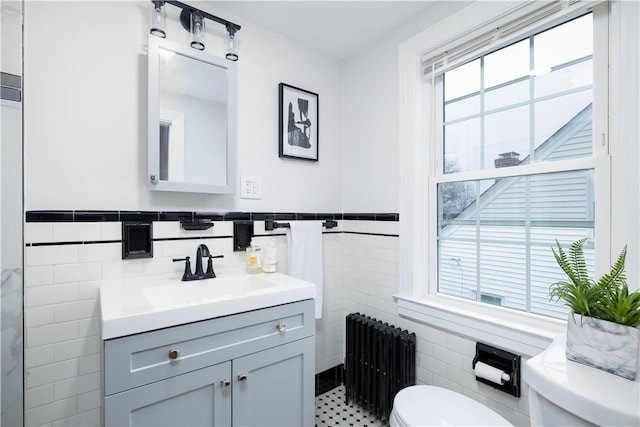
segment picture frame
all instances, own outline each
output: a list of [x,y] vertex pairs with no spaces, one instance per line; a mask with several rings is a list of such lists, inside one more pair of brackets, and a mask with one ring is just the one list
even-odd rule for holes
[[319,94],[283,83],[279,83],[279,157],[297,159],[317,162],[319,158]]

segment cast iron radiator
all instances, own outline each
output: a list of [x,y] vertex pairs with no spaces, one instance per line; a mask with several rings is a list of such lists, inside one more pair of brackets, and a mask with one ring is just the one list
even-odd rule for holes
[[415,354],[416,338],[415,334],[395,327],[359,313],[351,314],[346,316],[346,342],[345,377],[346,402],[354,401],[375,416],[383,420],[388,419],[392,408],[394,398],[397,392],[406,387],[415,384]]

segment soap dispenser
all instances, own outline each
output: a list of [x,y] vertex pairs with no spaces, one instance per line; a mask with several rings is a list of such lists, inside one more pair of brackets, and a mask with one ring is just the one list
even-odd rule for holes
[[252,274],[258,273],[262,271],[262,255],[260,247],[256,245],[255,241],[256,240],[252,239],[250,245],[246,249],[246,256],[247,254],[246,265],[247,273]]
[[277,272],[277,247],[274,242],[273,238],[270,238],[268,244],[268,245],[263,248],[264,255],[263,253],[262,271],[269,273]]

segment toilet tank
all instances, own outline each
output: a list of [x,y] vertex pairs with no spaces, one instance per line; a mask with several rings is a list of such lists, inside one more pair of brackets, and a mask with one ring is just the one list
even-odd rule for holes
[[570,427],[590,427],[595,425],[561,408],[540,395],[530,387],[529,394],[529,407],[531,426],[547,426]]
[[623,378],[591,367],[567,360],[565,354],[565,335],[557,337],[545,351],[527,361],[523,367],[523,378],[529,386],[529,402],[531,426],[589,426],[593,425],[608,426],[640,426],[640,383]]

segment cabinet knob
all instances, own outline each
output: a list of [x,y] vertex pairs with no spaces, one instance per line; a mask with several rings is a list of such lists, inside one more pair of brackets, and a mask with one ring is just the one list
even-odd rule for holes
[[237,375],[237,378],[238,382],[243,383],[247,381],[247,375],[242,373],[241,373]]
[[228,389],[228,388],[231,384],[230,380],[226,379],[224,379],[220,381],[220,387],[224,390]]
[[168,356],[171,361],[176,361],[179,357],[180,353],[179,350],[175,349],[170,349],[172,350],[169,350]]
[[284,323],[278,323],[276,327],[279,332],[284,332],[286,329],[286,324]]

